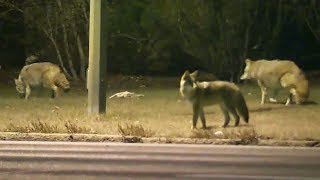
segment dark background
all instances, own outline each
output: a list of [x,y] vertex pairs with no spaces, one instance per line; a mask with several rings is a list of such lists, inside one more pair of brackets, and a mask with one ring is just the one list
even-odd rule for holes
[[[114,0],[107,3],[108,19],[108,72],[118,74],[161,75],[178,75],[186,69],[200,69],[220,75],[237,78],[242,71],[244,58],[261,59],[288,59],[294,61],[305,71],[320,70],[320,10],[319,1],[313,0],[272,0],[266,1],[258,0],[236,1],[218,0],[212,1],[190,0],[186,1],[180,0],[173,1],[169,0],[146,0],[132,1],[126,0],[118,1]],[[56,0],[39,1],[35,0],[16,1],[0,0],[0,63],[3,69],[20,69],[25,63],[25,58],[33,54],[37,54],[41,60],[51,61],[61,65],[57,55],[57,48],[61,51],[61,59],[71,77],[83,78],[83,69],[87,66],[88,48],[88,25],[89,1],[81,0],[60,1],[60,7]],[[47,20],[55,27],[54,38],[59,46],[58,48],[54,47],[52,42],[43,29],[50,31]],[[76,31],[82,42],[81,46],[85,54],[82,62],[74,32]],[[67,44],[64,40],[64,31],[67,36]],[[68,63],[73,61],[73,67]]]

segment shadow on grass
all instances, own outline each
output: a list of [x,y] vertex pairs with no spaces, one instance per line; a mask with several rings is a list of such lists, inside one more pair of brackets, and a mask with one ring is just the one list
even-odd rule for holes
[[[291,104],[288,106],[284,106],[286,105],[282,102],[278,102],[268,103],[269,104],[267,105],[259,105],[261,106],[257,107],[249,109],[249,112],[253,113],[258,112],[265,112],[275,110],[283,109],[296,108],[300,108],[304,106],[317,105],[318,105],[318,103],[314,101],[309,101],[305,102],[300,105],[295,104]],[[269,105],[273,105],[272,104],[277,106],[269,107],[271,106],[267,106]]]
[[240,124],[238,126],[234,126],[234,125],[230,123],[232,125],[227,126],[226,128],[230,129],[234,129],[242,127],[253,127],[251,128],[255,127],[249,123],[251,122],[247,123],[249,124],[243,123],[241,125],[241,121]]
[[221,128],[220,126],[216,125],[214,126],[207,126],[206,129],[202,129],[201,127],[201,130],[211,130]]
[[307,101],[302,104],[303,105],[318,105],[318,103],[314,101]]
[[241,127],[254,127],[254,126],[250,124],[246,124],[244,123],[237,125],[239,126],[234,126],[231,121],[230,124],[225,128],[221,127],[223,126],[215,125],[211,126],[207,126],[206,129],[200,128],[195,129],[198,130],[208,130],[223,129],[233,129]]
[[[305,106],[306,105],[317,105],[318,103],[314,101],[305,101],[307,102],[303,102],[301,105]],[[285,105],[286,102],[279,101],[277,102],[268,102],[268,104],[274,104],[281,105]],[[294,103],[290,104],[293,105],[297,105]]]
[[270,111],[274,109],[275,108],[269,107],[259,107],[251,109],[250,108],[249,112],[261,112]]

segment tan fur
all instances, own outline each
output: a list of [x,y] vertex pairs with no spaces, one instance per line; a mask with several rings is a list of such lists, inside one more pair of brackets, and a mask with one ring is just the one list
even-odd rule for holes
[[219,79],[214,75],[214,74],[199,70],[194,71],[191,75],[194,79],[196,81],[215,81]]
[[222,81],[198,82],[196,81],[196,77],[197,73],[195,72],[191,74],[187,70],[181,78],[180,83],[180,92],[183,97],[187,99],[192,103],[193,109],[193,123],[192,128],[196,128],[197,120],[199,116],[202,122],[203,128],[206,128],[206,124],[204,112],[203,107],[218,104],[223,112],[224,116],[224,122],[223,127],[228,126],[230,119],[229,112],[233,115],[235,119],[235,126],[238,126],[239,122],[239,114],[242,116],[245,122],[249,122],[249,116],[247,106],[242,94],[237,86],[233,83]]
[[[257,80],[258,84],[261,89],[262,96],[261,99],[261,104],[265,104],[265,98],[267,95],[269,89],[273,90],[273,96],[275,96],[279,90],[283,88],[288,90],[289,93],[286,105],[288,105],[291,101],[291,96],[293,96],[296,103],[299,104],[303,102],[308,98],[309,94],[309,90],[308,81],[304,74],[294,62],[286,60],[261,60],[253,61],[249,59],[245,59],[246,65],[243,75],[239,78],[243,80],[246,79],[253,79]],[[269,101],[276,101],[272,96]]]
[[46,62],[43,62],[39,63],[34,63],[23,67],[19,75],[18,79],[15,79],[16,88],[19,93],[21,94],[25,94],[25,99],[28,99],[31,93],[31,90],[33,87],[42,86],[46,88],[52,89],[53,93],[53,97],[58,97],[59,95],[59,89],[61,88],[66,91],[70,89],[69,81],[66,78],[64,74],[58,66],[52,63]]

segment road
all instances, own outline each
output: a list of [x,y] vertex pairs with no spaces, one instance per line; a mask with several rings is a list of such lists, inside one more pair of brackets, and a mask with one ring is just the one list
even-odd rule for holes
[[138,144],[110,143],[61,142],[42,142],[10,141],[0,141],[0,179],[114,179],[292,179],[296,180],[309,179],[320,179],[320,148],[311,148],[240,146],[208,145]]

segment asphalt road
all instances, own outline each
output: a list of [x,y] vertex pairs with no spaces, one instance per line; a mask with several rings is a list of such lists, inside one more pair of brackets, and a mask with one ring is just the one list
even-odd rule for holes
[[297,180],[312,179],[320,179],[320,148],[314,148],[272,147],[205,145],[141,144],[105,143],[46,142],[0,141],[0,179],[86,179],[293,179]]

